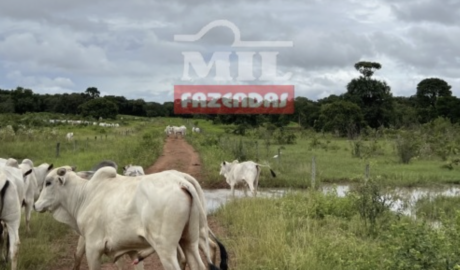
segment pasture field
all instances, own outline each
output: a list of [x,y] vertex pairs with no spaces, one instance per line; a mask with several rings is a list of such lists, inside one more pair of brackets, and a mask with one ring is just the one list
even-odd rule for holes
[[[444,160],[435,154],[434,146],[428,142],[418,142],[420,149],[408,164],[401,163],[397,147],[399,132],[395,131],[387,131],[380,135],[366,136],[360,139],[352,140],[337,137],[330,134],[323,134],[310,131],[291,131],[281,135],[278,130],[271,134],[264,128],[247,130],[244,136],[234,134],[227,132],[231,127],[213,125],[208,121],[198,120],[198,125],[205,131],[201,134],[192,134],[186,138],[200,154],[206,176],[205,180],[211,184],[216,184],[223,180],[223,176],[219,176],[220,165],[221,161],[246,160],[253,160],[263,164],[269,164],[277,174],[277,178],[272,178],[266,170],[262,170],[260,187],[280,187],[307,188],[311,185],[312,160],[315,156],[316,170],[316,182],[343,183],[356,183],[364,179],[366,163],[370,168],[370,176],[389,186],[426,186],[444,184],[460,184],[460,165],[451,165],[451,161],[459,158],[458,152],[455,148],[451,155]],[[295,144],[278,143],[281,139],[292,134],[296,137]],[[281,150],[281,159],[272,158],[278,154]]]
[[[446,166],[450,160],[454,160],[458,154],[454,149],[446,160],[434,154],[435,140],[418,142],[419,149],[408,164],[401,163],[397,144],[401,143],[400,136],[404,136],[404,131],[393,131],[352,141],[327,134],[304,131],[293,132],[297,139],[295,144],[277,144],[280,134],[264,135],[267,130],[248,130],[244,137],[225,132],[226,126],[211,126],[210,122],[199,122],[204,134],[193,134],[187,138],[200,153],[207,181],[216,184],[224,177],[219,175],[219,162],[248,159],[270,164],[278,175],[275,179],[267,173],[262,173],[260,185],[266,187],[309,188],[311,181],[311,159],[315,156],[317,182],[353,183],[351,193],[341,198],[334,192],[326,194],[311,188],[304,191],[289,191],[284,197],[276,199],[253,197],[233,200],[223,206],[214,214],[219,222],[227,228],[227,236],[223,240],[233,255],[230,265],[234,269],[308,269],[321,270],[338,269],[342,270],[393,269],[460,269],[460,251],[458,244],[460,237],[460,215],[457,198],[422,199],[416,205],[417,219],[390,210],[391,203],[383,196],[389,188],[397,186],[434,186],[439,184],[458,183],[460,179],[459,166]],[[370,165],[370,178],[368,182],[363,182],[366,163]],[[280,160],[272,158],[278,153],[278,147],[282,152]],[[412,134],[408,135],[409,142],[418,140]]]
[[229,250],[233,252],[232,268],[240,270],[259,269],[365,270],[374,269],[390,270],[397,269],[460,269],[460,252],[458,245],[460,238],[460,215],[457,211],[446,217],[440,218],[440,223],[435,228],[423,218],[415,219],[391,212],[384,206],[378,203],[373,189],[362,188],[354,194],[340,198],[335,194],[324,194],[318,191],[292,192],[280,199],[256,198],[239,199],[225,205],[215,214],[217,218],[227,229],[227,236],[224,240]]
[[[118,173],[122,174],[122,167],[130,163],[147,167],[153,164],[162,151],[164,140],[164,128],[167,124],[163,118],[152,119],[137,117],[126,117],[121,121],[110,121],[121,125],[117,128],[111,127],[88,126],[64,124],[52,125],[43,125],[36,118],[44,118],[43,114],[28,115],[36,124],[31,127],[16,127],[14,135],[10,132],[5,132],[5,128],[0,129],[0,157],[7,158],[11,157],[16,159],[20,162],[25,158],[31,159],[36,167],[44,162],[55,165],[54,168],[65,165],[76,165],[77,171],[88,170],[102,160],[107,159],[115,161],[119,165]],[[20,231],[19,269],[49,270],[58,257],[62,257],[62,253],[67,251],[63,249],[67,237],[71,232],[67,226],[54,220],[51,214],[47,213],[39,214],[33,210],[31,220],[31,234],[26,236],[24,215],[22,215]],[[16,115],[11,118],[1,114],[2,119],[16,124],[20,117]],[[65,136],[69,131],[74,133],[73,141],[67,142]],[[60,156],[56,157],[56,145],[60,141]],[[0,269],[10,269],[9,266],[2,264]],[[50,119],[59,119],[54,115],[49,115]]]

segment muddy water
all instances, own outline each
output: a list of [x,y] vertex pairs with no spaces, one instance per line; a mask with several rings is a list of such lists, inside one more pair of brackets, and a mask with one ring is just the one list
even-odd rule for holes
[[[414,207],[417,200],[427,196],[432,198],[438,196],[460,196],[460,187],[456,186],[444,186],[437,188],[396,188],[388,192],[385,196],[390,204],[390,208],[394,211],[398,211],[404,214],[416,216]],[[204,190],[207,203],[207,209],[210,214],[222,205],[233,199],[230,190],[231,189],[217,189],[213,190]],[[350,185],[323,185],[322,188],[323,192],[336,192],[339,197],[345,196],[350,189]],[[268,197],[277,198],[289,191],[288,189],[260,189],[257,196],[264,197]],[[240,198],[244,198],[246,194],[241,190],[235,190],[235,199]],[[248,192],[247,197],[252,195]]]

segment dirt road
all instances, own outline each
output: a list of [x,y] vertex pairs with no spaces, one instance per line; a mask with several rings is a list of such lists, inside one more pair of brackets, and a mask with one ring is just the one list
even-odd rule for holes
[[[146,169],[144,173],[149,174],[170,169],[174,169],[191,174],[193,176],[199,180],[201,173],[201,168],[200,159],[198,154],[191,145],[181,138],[168,138],[165,144],[164,143],[163,153],[152,166]],[[65,251],[65,257],[59,259],[55,266],[51,270],[71,270],[73,265],[74,258],[74,254],[78,240],[78,236],[70,234],[67,238],[63,240],[60,244]],[[152,269],[159,270],[163,270],[163,268],[156,253],[145,259],[144,264],[144,269],[147,270]],[[224,233],[223,229],[210,217],[209,222],[210,227],[216,235],[223,235]],[[104,263],[101,269],[106,270],[112,270],[116,269],[112,263],[108,261],[107,257],[103,258]],[[125,266],[124,270],[132,270],[134,268],[126,255],[121,259],[125,262]],[[88,270],[86,258],[84,256],[80,270]]]

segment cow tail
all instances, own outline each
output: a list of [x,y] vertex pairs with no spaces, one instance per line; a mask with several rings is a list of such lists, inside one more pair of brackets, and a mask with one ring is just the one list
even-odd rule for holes
[[[183,182],[181,183],[183,187],[192,197],[192,204],[196,205],[196,207],[198,207],[199,216],[198,221],[199,219],[199,225],[200,229],[203,227],[207,228],[207,219],[205,211],[201,202],[200,202],[198,194],[195,187],[191,183],[187,181],[188,182]],[[205,238],[206,246],[205,254],[209,267],[210,270],[219,270],[212,262],[210,256],[209,241],[208,236],[207,234]]]
[[[228,255],[225,247],[217,238],[209,227],[206,221],[206,228],[210,234],[219,246],[220,256],[221,260],[220,267],[221,270],[226,270],[228,269],[228,265],[227,263],[228,259]],[[201,188],[201,187],[196,179],[190,175],[186,174],[183,174],[187,181],[188,181],[194,186],[198,196],[199,196],[202,203],[203,210],[206,209],[205,196]]]
[[0,219],[3,211],[4,204],[4,200],[5,194],[9,185],[9,180],[6,180],[5,184],[0,191]]
[[272,177],[276,178],[276,175],[274,171],[270,168],[270,170]]
[[216,242],[218,244],[220,252],[220,256],[221,260],[220,267],[221,270],[228,270],[228,254],[225,247],[217,238],[214,234],[210,228],[209,231],[210,234]]

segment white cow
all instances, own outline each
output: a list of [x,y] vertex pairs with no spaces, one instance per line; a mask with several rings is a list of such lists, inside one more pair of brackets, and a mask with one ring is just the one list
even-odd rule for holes
[[168,125],[165,129],[165,133],[169,138],[169,135],[173,134],[173,127],[172,127]]
[[[78,176],[67,166],[52,170],[45,181],[45,186],[38,200],[34,205],[34,209],[39,212],[50,211],[55,219],[68,225],[78,232],[86,240],[85,247],[89,270],[101,269],[101,256],[105,254],[116,259],[128,252],[133,258],[136,250],[149,250],[154,246],[165,270],[180,270],[177,258],[177,246],[181,246],[191,270],[206,268],[201,260],[198,248],[199,242],[199,229],[207,220],[205,213],[196,190],[192,184],[179,175],[167,171],[133,178],[117,175],[115,168],[111,167],[104,167],[98,170],[89,181]],[[217,269],[210,260],[209,245],[207,245],[206,260],[212,269]]]
[[[208,227],[206,222],[204,226],[200,227],[200,242],[199,247],[204,253],[206,249],[206,232],[209,232],[217,244],[210,238],[207,239],[209,240],[211,261],[215,264],[217,264],[217,249],[221,248],[221,261],[220,268],[224,270],[228,269],[227,261],[228,257],[226,250],[222,243],[217,238],[209,227]],[[203,209],[206,209],[206,203],[204,193],[197,180],[191,176],[191,175],[174,170],[168,170],[168,172],[179,174],[192,184],[195,188],[200,199]],[[75,261],[74,270],[78,270],[80,267],[81,261],[85,252],[85,242],[84,238],[80,236],[75,254],[74,255]],[[143,270],[143,259],[155,252],[155,248],[150,248],[137,253],[137,257],[134,262],[136,265],[136,269]],[[178,259],[182,270],[185,270],[186,264],[186,259],[182,249],[178,246]],[[121,262],[117,260],[115,263],[119,269],[123,269]],[[109,164],[108,166],[113,166]]]
[[19,234],[19,229],[21,217],[21,205],[18,196],[18,192],[14,183],[8,179],[7,175],[0,171],[0,220],[3,222],[0,225],[0,254],[3,254],[3,246],[5,241],[4,237],[4,228],[6,227],[7,234],[9,245],[5,259],[8,261],[8,254],[11,261],[11,270],[17,270],[17,264],[20,241]]
[[70,141],[72,140],[74,135],[73,132],[69,132],[71,133],[67,133],[66,138],[69,142]]
[[177,137],[178,133],[179,135],[180,133],[183,138],[186,134],[186,127],[182,125],[183,126],[177,127],[178,126],[173,126],[172,129],[173,134]]
[[29,159],[24,159],[21,164],[27,164],[31,167],[33,168],[33,173],[34,173],[37,184],[38,192],[35,193],[34,201],[37,200],[40,193],[43,187],[43,184],[47,174],[50,172],[54,165],[53,164],[43,163],[35,168],[33,162]]
[[[226,182],[230,185],[233,198],[234,196],[234,186],[239,183],[242,182],[246,183],[255,197],[257,194],[258,183],[260,174],[260,167],[269,167],[268,165],[263,165],[250,161],[239,163],[237,159],[232,162],[223,161],[220,165],[221,167],[219,174],[224,176],[226,178]],[[276,175],[270,167],[270,170],[273,177],[276,177]],[[245,193],[246,195],[246,188]]]
[[131,164],[124,167],[123,168],[123,175],[126,176],[136,176],[145,175],[143,168],[140,166],[136,166]]
[[200,133],[201,132],[199,127],[192,127],[192,132],[196,133]]

